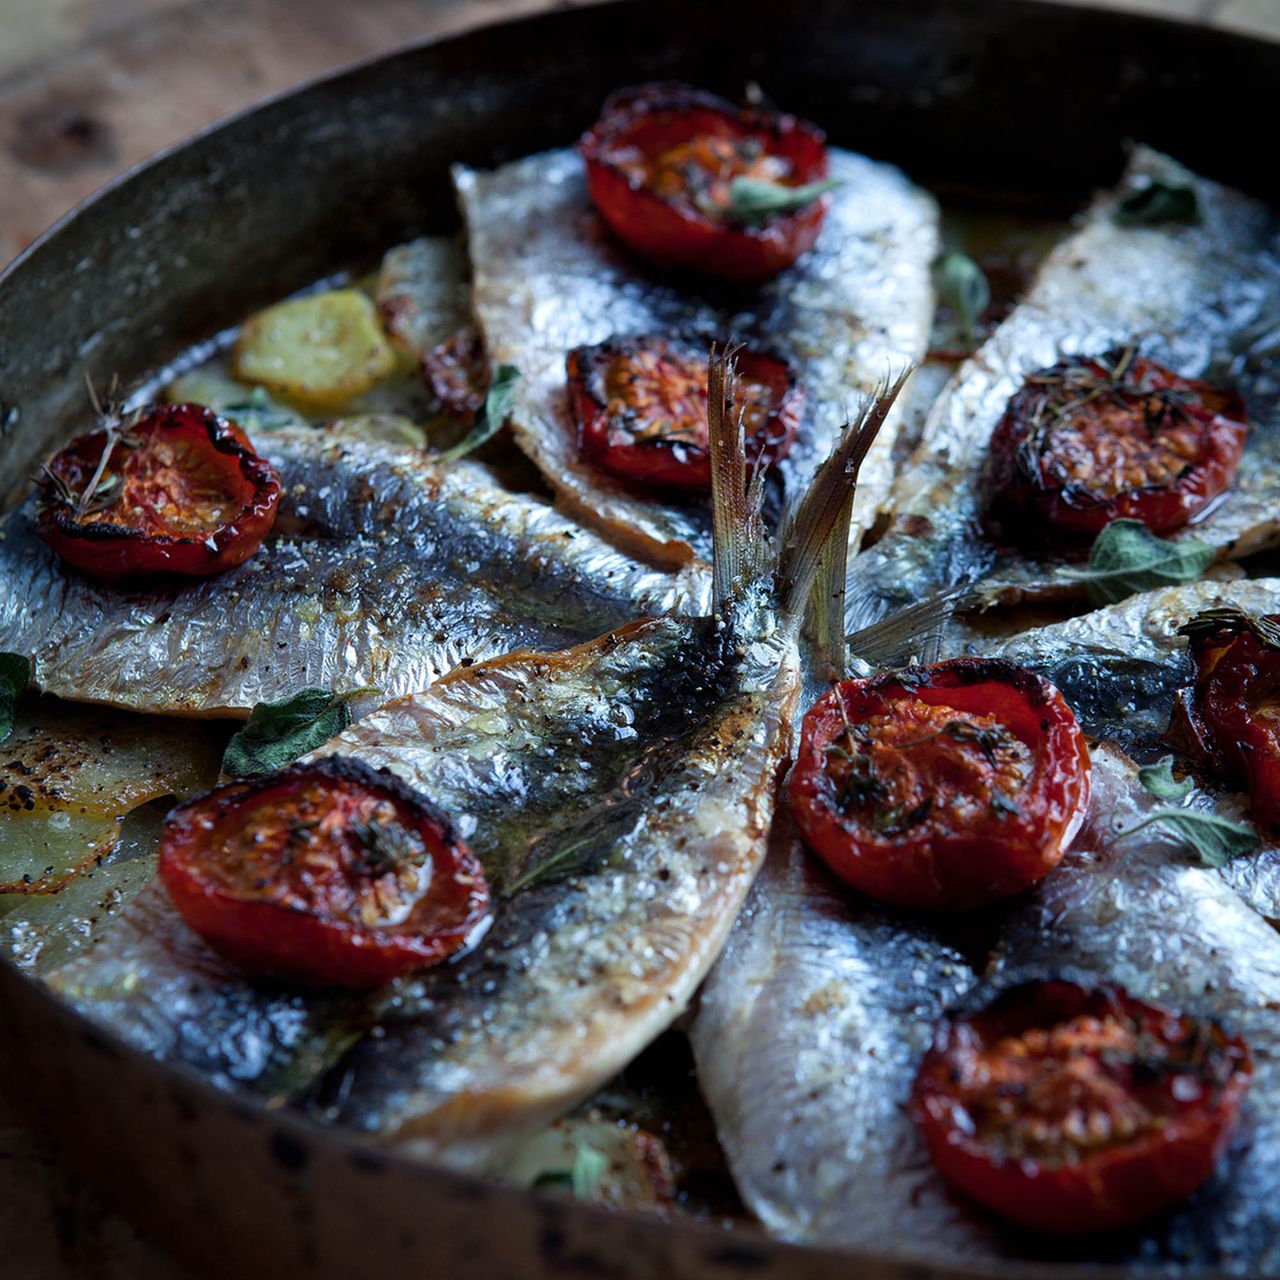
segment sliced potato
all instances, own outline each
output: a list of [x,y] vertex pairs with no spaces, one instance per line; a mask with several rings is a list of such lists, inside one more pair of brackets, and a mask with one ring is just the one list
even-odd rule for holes
[[59,704],[47,699],[28,699],[20,711],[12,736],[5,742],[0,763],[0,892],[37,894],[54,892],[79,872],[100,862],[116,845],[125,815],[140,805],[165,795],[189,796],[212,785],[217,776],[220,752],[209,730],[202,725]]
[[415,362],[424,354],[470,324],[470,288],[466,280],[466,257],[455,239],[446,237],[425,237],[389,250],[384,258],[376,286],[377,309],[391,341],[401,353]]
[[233,354],[232,373],[239,380],[262,385],[274,394],[317,408],[337,409],[393,372],[397,366],[395,353],[382,330],[373,301],[356,289],[339,289],[281,303],[251,317],[243,326]]

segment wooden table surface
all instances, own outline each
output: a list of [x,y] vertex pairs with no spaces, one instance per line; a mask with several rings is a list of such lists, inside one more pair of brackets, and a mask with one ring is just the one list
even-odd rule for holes
[[[215,119],[317,73],[411,40],[553,6],[548,0],[190,0],[0,0],[0,262],[8,261],[57,217],[120,171]],[[0,1237],[5,1243],[2,1274],[10,1280],[190,1280],[186,1273],[100,1204],[91,1192],[61,1172],[40,1137],[25,1130],[0,1099]],[[1084,0],[1101,5],[1168,14],[1243,31],[1280,35],[1280,0]]]

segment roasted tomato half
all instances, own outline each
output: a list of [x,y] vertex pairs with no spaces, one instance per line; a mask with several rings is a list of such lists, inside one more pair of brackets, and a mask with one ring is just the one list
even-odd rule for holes
[[1257,616],[1233,609],[1218,609],[1201,613],[1181,630],[1190,637],[1190,652],[1196,673],[1194,684],[1180,696],[1172,732],[1181,744],[1198,752],[1205,763],[1249,786],[1252,818],[1259,824],[1280,827],[1280,614]]
[[484,406],[488,387],[488,371],[484,356],[484,347],[478,335],[470,331],[463,331],[427,352],[421,357],[421,370],[424,383],[448,416],[468,427],[473,425]]
[[1096,1232],[1135,1224],[1181,1203],[1211,1175],[1227,1143],[1252,1076],[1249,1047],[1214,1024],[1135,999],[1119,988],[1053,980],[1026,983],[1007,990],[979,1013],[943,1022],[915,1078],[911,1108],[937,1169],[948,1182],[1005,1217],[1036,1230],[1069,1233]]
[[1091,537],[1117,518],[1137,519],[1161,536],[1181,528],[1230,486],[1240,461],[1248,430],[1246,409],[1240,396],[1175,374],[1152,361],[1134,354],[1131,348],[1098,358],[1074,357],[1029,376],[1011,400],[993,435],[988,462],[992,515],[1006,533],[1030,526],[1039,538],[1053,532]]
[[[645,485],[709,491],[711,484],[708,425],[708,351],[691,340],[656,335],[612,339],[571,351],[566,359],[571,408],[584,458],[621,479]],[[735,409],[743,414],[747,459],[776,461],[788,452],[800,425],[806,392],[792,367],[781,358],[745,349],[736,354]]]
[[811,849],[847,884],[876,899],[925,911],[962,911],[1004,898],[1034,885],[1056,866],[1083,820],[1090,791],[1090,763],[1085,739],[1070,708],[1054,686],[1033,673],[999,660],[959,659],[898,673],[842,682],[817,701],[804,718],[798,756],[789,781],[789,800],[800,830]]
[[180,914],[212,947],[247,971],[309,984],[358,988],[381,985],[407,972],[439,962],[463,947],[489,916],[489,894],[481,866],[444,816],[426,799],[391,774],[348,758],[330,757],[253,780],[225,785],[172,811],[166,820],[159,853],[160,876]]
[[63,559],[91,576],[109,581],[160,573],[206,576],[234,567],[253,555],[274,523],[281,487],[274,467],[256,453],[240,428],[199,405],[181,404],[151,408],[111,426],[79,436],[47,463],[41,475],[37,527],[41,536]]
[[[604,221],[634,251],[660,265],[682,267],[735,281],[752,282],[772,278],[814,245],[830,201],[826,194],[804,201],[786,194],[826,178],[828,161],[823,132],[795,117],[757,108],[740,108],[722,99],[682,84],[656,83],[621,91],[607,99],[600,120],[580,141],[591,196]],[[776,213],[747,207],[738,179],[779,189],[782,204]]]

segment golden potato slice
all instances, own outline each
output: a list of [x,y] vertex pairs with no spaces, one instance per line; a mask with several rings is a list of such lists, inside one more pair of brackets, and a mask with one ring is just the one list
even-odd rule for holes
[[396,355],[381,328],[375,306],[368,296],[354,289],[339,289],[277,304],[250,318],[243,326],[234,353],[232,371],[237,379],[262,385],[275,394],[318,408],[337,409],[396,370]]

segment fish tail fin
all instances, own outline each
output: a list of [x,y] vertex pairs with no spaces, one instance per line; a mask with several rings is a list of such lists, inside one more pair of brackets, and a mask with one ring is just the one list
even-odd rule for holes
[[778,567],[780,606],[793,617],[807,606],[819,645],[829,650],[825,655],[837,667],[843,668],[844,588],[851,517],[859,469],[913,368],[910,364],[894,380],[882,382],[864,403],[854,421],[846,427],[833,453],[822,463],[810,485],[785,521]]
[[732,603],[767,576],[774,563],[763,516],[765,466],[756,466],[748,479],[745,457],[744,427],[741,415],[732,412],[736,346],[717,351],[713,346],[709,368],[709,446],[712,481],[713,599],[714,611],[723,617]]
[[963,611],[973,595],[970,588],[964,587],[938,592],[862,628],[848,635],[844,652],[874,668],[904,666],[913,659],[925,664],[938,661],[947,624],[955,613]]

